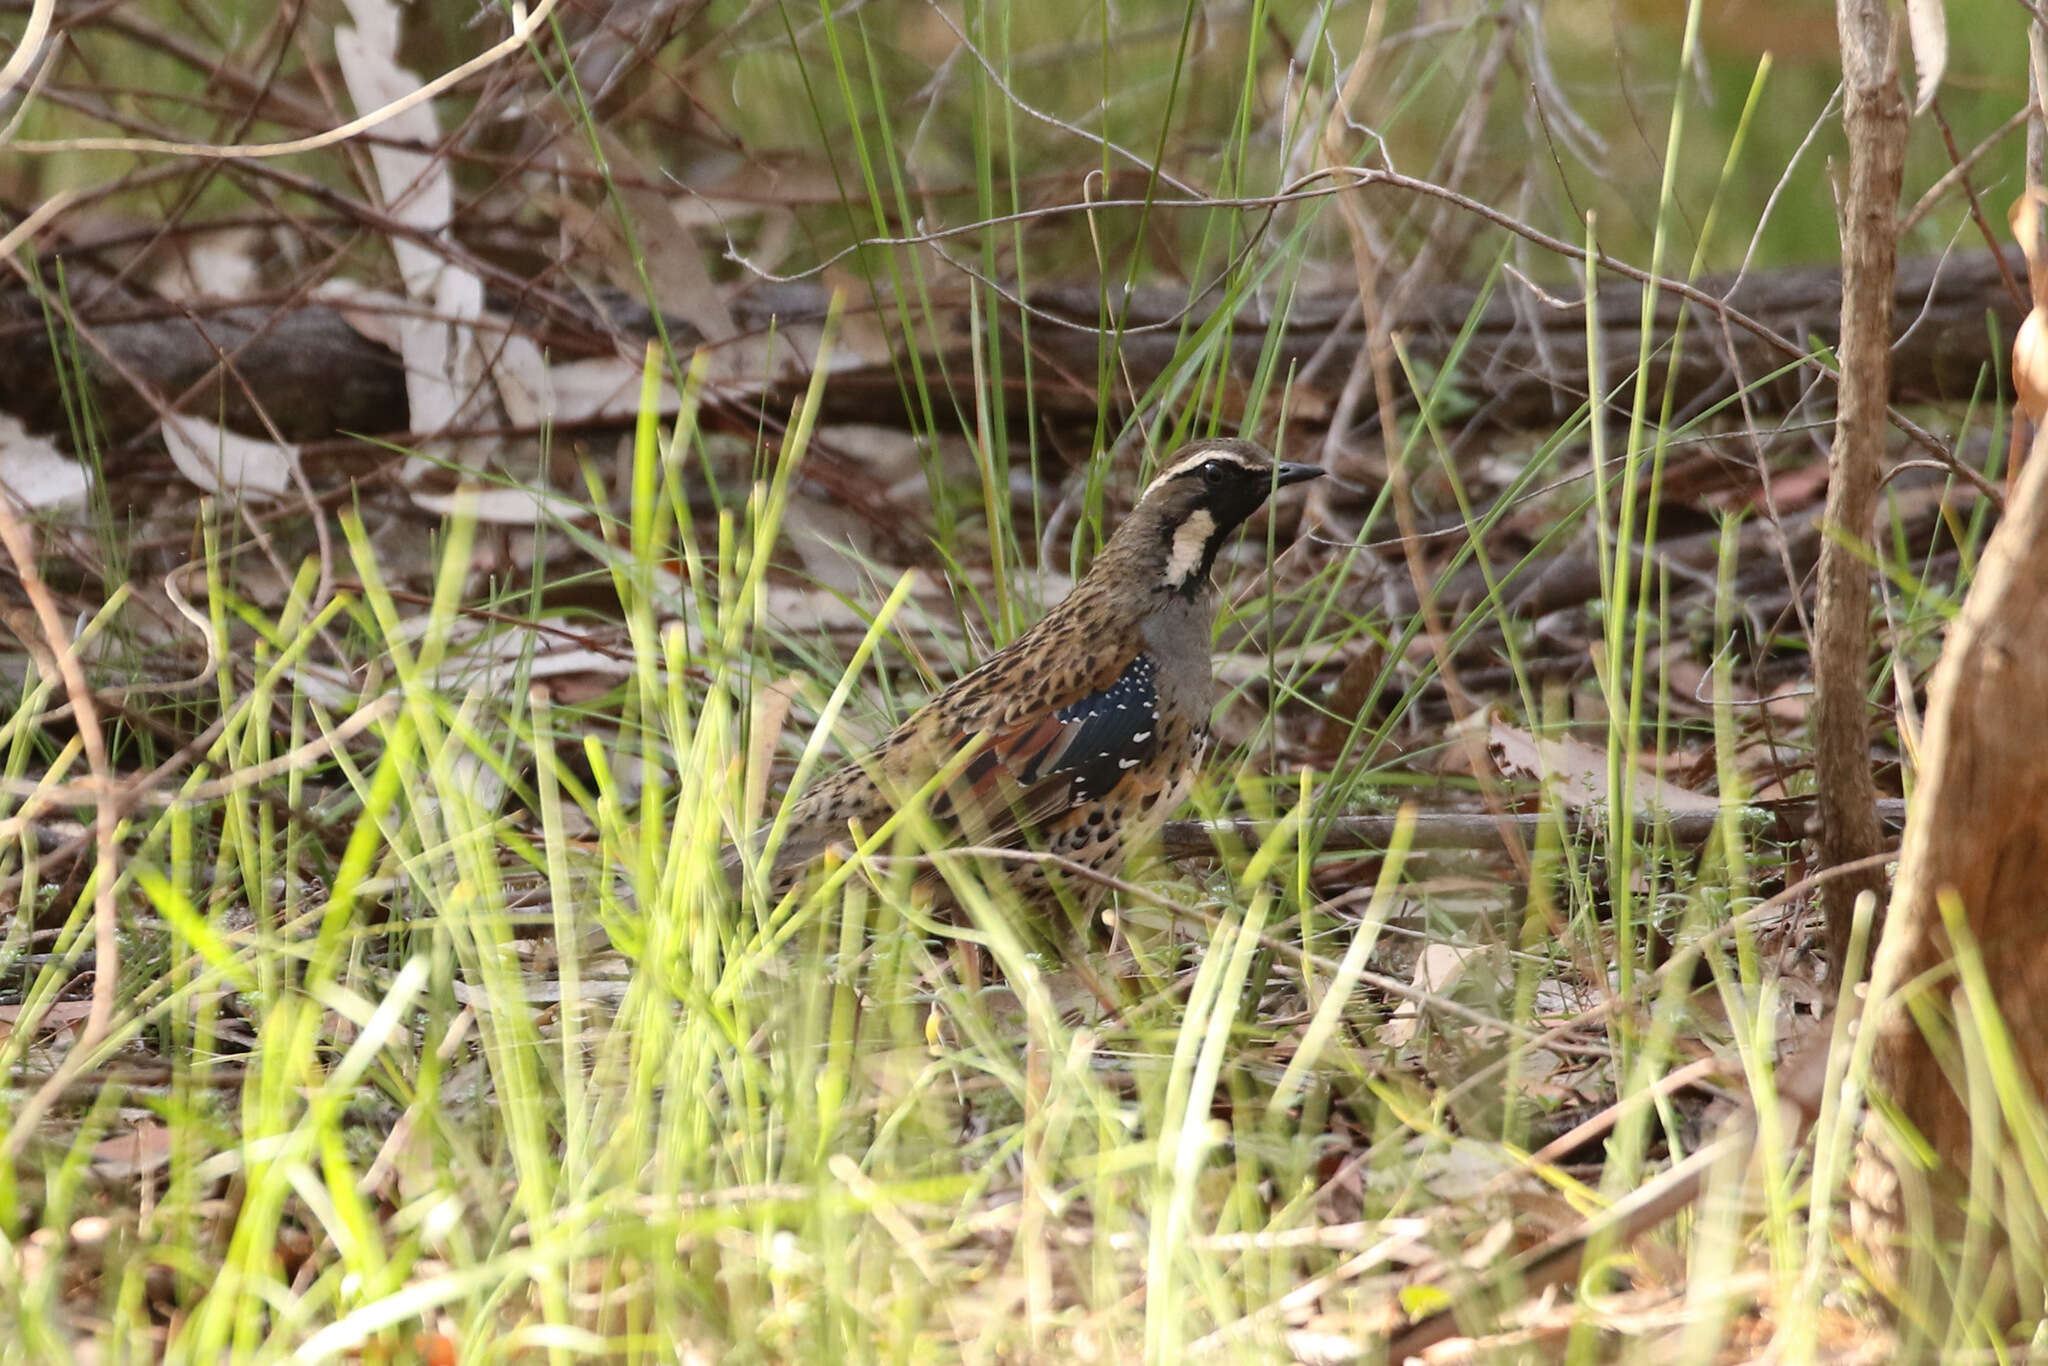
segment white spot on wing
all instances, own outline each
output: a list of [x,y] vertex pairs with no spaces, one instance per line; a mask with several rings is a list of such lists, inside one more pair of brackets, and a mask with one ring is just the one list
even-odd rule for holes
[[1176,589],[1184,586],[1192,575],[1199,571],[1208,545],[1217,530],[1213,516],[1206,509],[1196,508],[1176,530],[1169,552],[1163,581],[1165,586]]

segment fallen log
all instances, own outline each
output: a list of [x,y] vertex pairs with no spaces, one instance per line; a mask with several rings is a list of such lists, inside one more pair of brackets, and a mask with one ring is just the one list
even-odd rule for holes
[[[1556,817],[1539,812],[1423,812],[1412,816],[1411,849],[1463,849],[1489,853],[1501,847],[1510,830],[1525,844],[1534,841],[1542,826]],[[1173,860],[1214,856],[1220,844],[1258,845],[1267,826],[1252,820],[1179,820],[1166,823],[1162,836],[1164,854]],[[1810,837],[1815,799],[1803,797],[1736,807],[1737,817],[1752,837],[1789,845]],[[1383,850],[1390,845],[1400,816],[1389,814],[1348,814],[1311,828],[1317,847],[1327,852]],[[1720,826],[1724,812],[1709,810],[1677,812],[1644,811],[1638,815],[1638,828],[1646,835],[1667,835],[1678,846],[1702,846]],[[1904,827],[1905,801],[1881,798],[1875,805],[1879,824],[1895,833]],[[1603,817],[1584,811],[1568,818],[1575,830],[1586,830]]]
[[[76,264],[67,315],[79,342],[52,348],[50,313],[18,278],[0,277],[0,406],[38,430],[63,431],[66,408],[57,355],[76,356],[86,368],[108,436],[117,445],[149,429],[165,399],[189,394],[185,410],[261,436],[253,394],[286,438],[307,443],[351,434],[402,436],[410,427],[398,357],[352,330],[336,310],[316,300],[170,302]],[[1460,283],[1420,291],[1393,319],[1409,357],[1426,372],[1444,367],[1468,318],[1478,315],[1457,370],[1460,387],[1480,400],[1479,418],[1504,427],[1544,426],[1579,406],[1588,392],[1582,311],[1569,291],[1557,298],[1518,278],[1504,278],[1490,294]],[[1995,336],[2010,336],[2020,316],[1990,252],[1906,261],[1898,272],[1892,401],[1961,399],[1974,391],[1991,362]],[[1031,410],[1042,423],[1092,423],[1098,403],[1099,293],[1092,284],[1035,288],[1028,369],[1011,315],[1006,324],[1014,361],[1004,372],[1016,421]],[[1678,413],[1695,412],[1747,386],[1752,413],[1782,412],[1806,399],[1817,373],[1753,331],[1705,317],[1696,303],[1681,362],[1668,372]],[[1361,336],[1349,292],[1295,296],[1284,318],[1256,299],[1232,317],[1229,346],[1240,377],[1250,377],[1272,328],[1280,328],[1280,372],[1315,367],[1297,386],[1296,408],[1315,421],[1317,389],[1335,394],[1356,358]],[[1831,265],[1702,280],[1696,286],[1780,335],[1813,348],[1834,346],[1840,277]],[[1117,403],[1153,384],[1173,361],[1183,331],[1203,324],[1213,304],[1154,288],[1122,302]],[[654,329],[647,310],[614,296],[609,303],[506,307],[551,355],[566,358],[639,345]],[[825,419],[904,425],[923,410],[903,388],[902,367],[878,360],[838,372],[826,390]],[[775,284],[743,289],[730,300],[736,324],[749,335],[823,320],[830,297],[824,285]],[[975,382],[964,289],[941,287],[931,294],[940,343],[922,358],[924,374],[964,392]],[[1641,287],[1611,279],[1601,285],[1597,306],[1605,355],[1631,364],[1640,340]],[[1657,385],[1665,383],[1664,349],[1680,316],[1681,300],[1665,292],[1652,319]],[[767,396],[771,410],[783,410],[809,376],[778,377]],[[669,332],[685,348],[699,340],[687,323],[669,319]],[[895,309],[869,300],[866,311],[886,323]],[[1603,390],[1622,381],[1618,370],[1603,377]]]

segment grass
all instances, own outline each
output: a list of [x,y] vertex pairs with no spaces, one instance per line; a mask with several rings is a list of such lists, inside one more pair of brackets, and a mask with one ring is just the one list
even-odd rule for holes
[[[627,460],[579,469],[594,519],[539,527],[526,578],[480,576],[488,531],[458,512],[420,558],[366,506],[338,520],[349,590],[324,596],[312,560],[267,579],[239,528],[217,508],[198,517],[208,675],[180,763],[126,813],[115,887],[122,913],[116,1025],[0,1177],[0,1359],[259,1361],[1281,1360],[1373,1346],[1404,1312],[1456,1305],[1507,1359],[1719,1361],[1740,1329],[1803,1361],[1879,1333],[1871,1286],[1835,1241],[1859,1111],[1847,1101],[1824,1114],[1808,1149],[1766,1131],[1766,1163],[1660,1235],[1599,1247],[1569,1301],[1534,1300],[1471,1273],[1596,1213],[1706,1141],[1700,1105],[1666,1076],[1707,1054],[1765,1097],[1798,980],[1771,910],[1789,867],[1731,811],[1704,849],[1682,847],[1630,797],[1656,764],[1704,753],[1725,798],[1784,773],[1771,723],[1739,699],[1739,514],[1725,517],[1710,591],[1658,560],[1663,470],[1698,445],[1758,434],[1738,399],[1696,416],[1652,408],[1650,379],[1696,337],[1625,358],[1599,421],[1589,405],[1476,470],[1465,421],[1485,398],[1459,350],[1433,375],[1390,362],[1412,412],[1379,433],[1389,477],[1317,537],[1250,536],[1224,567],[1219,754],[1193,809],[1260,821],[1257,844],[1140,871],[1120,898],[1113,1015],[1023,929],[998,877],[957,868],[965,926],[936,925],[909,885],[932,840],[913,811],[787,898],[719,868],[737,837],[772,823],[811,776],[1036,617],[1043,569],[1079,569],[1150,462],[1195,432],[1302,430],[1282,341],[1291,305],[1339,233],[1319,206],[1186,212],[1099,142],[1102,177],[1144,208],[984,227],[958,258],[868,244],[845,270],[884,298],[892,357],[946,335],[937,295],[970,263],[971,377],[897,371],[919,437],[939,582],[864,560],[869,592],[802,588],[785,531],[819,441],[836,317],[799,401],[749,440],[708,419],[702,360],[657,347]],[[1268,154],[1352,129],[1327,98],[1347,73],[1331,54],[1362,16],[1250,5],[1238,46],[1197,42],[1194,11],[1174,11],[1129,50],[1087,32],[1088,14],[966,5],[958,21],[975,45],[924,116],[905,105],[910,39],[863,9],[761,12],[714,105],[757,147],[782,139],[833,154],[840,199],[807,225],[819,246],[898,235],[930,208],[935,159],[986,221],[1033,208],[1051,131],[1025,111],[1097,90],[1100,136],[1151,156],[1208,139],[1216,193],[1262,195],[1282,183]],[[54,812],[85,810],[63,690],[31,665],[2,723],[15,913],[0,944],[1,1064],[24,1100],[75,1045],[81,984],[94,972],[91,871]],[[1091,262],[1104,282],[1096,421],[1071,523],[1056,520],[1029,336],[1042,325],[992,281],[1050,274],[1060,262]],[[1674,103],[1647,225],[1626,248],[1700,272],[1762,211],[1742,194],[1766,83],[1757,75],[1727,127]],[[1488,642],[1508,681],[1483,699],[1503,725],[1586,741],[1604,756],[1603,828],[1588,839],[1561,788],[1456,767],[1491,715],[1443,716],[1443,663]],[[1920,674],[1989,532],[1985,503],[1916,544],[1902,514],[1885,555],[1887,629]],[[1477,21],[1442,44],[1392,47],[1380,120],[1345,155],[1435,159],[1454,123],[1444,101],[1489,31]],[[1394,843],[1364,854],[1324,846],[1334,821],[1368,807],[1479,809],[1487,786],[1544,817],[1518,858]],[[1590,682],[1556,682],[1512,591],[1577,538],[1598,544]],[[1166,264],[1226,305],[1182,324],[1173,366],[1135,393],[1118,370],[1119,283]],[[1397,510],[1425,515],[1460,539],[1422,567],[1447,620],[1434,640],[1421,606],[1385,614]],[[2011,1088],[2011,1044],[1991,1028],[1954,1046],[1958,1070],[2002,1106],[2019,1177],[2033,1179],[2040,1126]],[[1255,116],[1280,34],[1308,40],[1299,101],[1268,127]],[[114,646],[146,652],[116,594],[79,648],[109,686]],[[131,772],[168,756],[140,710],[115,713]],[[1079,29],[1089,69],[1044,75],[1030,54]],[[1227,317],[1259,301],[1274,318],[1246,366]],[[1673,690],[1666,652],[1710,659],[1699,704]],[[66,393],[78,448],[102,451],[89,385]],[[1612,1129],[1541,1158],[1547,1144],[1613,1105]],[[1931,1331],[1959,1349],[1989,1340],[1963,1311]],[[1942,531],[1962,561],[1952,584],[1924,569]],[[67,374],[82,372],[77,332],[51,312]],[[1982,1233],[1959,1249],[1955,1286],[1984,1269]],[[1868,1056],[1842,1047],[1843,1097],[1860,1092]],[[956,970],[961,939],[991,967],[979,986]],[[1350,694],[1329,681],[1361,659],[1380,666]],[[953,432],[973,437],[966,475],[942,456]],[[593,647],[566,684],[554,670],[566,645]],[[572,117],[594,119],[573,77],[557,87]],[[597,614],[556,605],[596,586],[609,597]],[[129,549],[102,521],[109,565]]]
[[[458,517],[444,529],[432,607],[410,618],[390,594],[365,527],[344,522],[358,594],[312,609],[310,568],[274,611],[236,596],[224,559],[210,581],[222,727],[179,802],[137,816],[121,875],[130,917],[122,1025],[88,1065],[104,1084],[45,1131],[8,1191],[7,1311],[29,1358],[58,1357],[83,1332],[116,1356],[175,1360],[489,1357],[765,1360],[1015,1356],[1270,1359],[1298,1328],[1289,1295],[1322,1283],[1340,1335],[1369,1336],[1417,1257],[1458,1256],[1510,1213],[1517,1172],[1583,1209],[1602,1202],[1582,1177],[1524,1163],[1544,1102],[1485,1082],[1487,1061],[1542,1092],[1559,1081],[1529,1048],[1557,1018],[1557,990],[1611,952],[1598,859],[1553,838],[1539,855],[1555,911],[1508,942],[1511,994],[1433,1010],[1407,1045],[1381,1043],[1392,1000],[1361,982],[1393,919],[1481,950],[1493,931],[1431,893],[1447,870],[1388,853],[1365,906],[1342,911],[1313,889],[1318,824],[1370,780],[1307,770],[1266,780],[1220,764],[1205,809],[1247,808],[1272,824],[1262,844],[1208,873],[1185,869],[1123,901],[1133,956],[1118,1017],[1083,1008],[1070,973],[1026,948],[998,887],[961,880],[971,928],[941,932],[915,906],[905,862],[854,858],[798,897],[731,896],[717,869],[730,838],[777,810],[769,765],[793,755],[798,787],[877,660],[899,643],[907,581],[885,598],[830,691],[799,690],[795,723],[774,727],[764,681],[782,629],[762,616],[773,547],[813,430],[816,387],[740,507],[700,520],[687,493],[706,448],[689,406],[673,424],[642,420],[609,568],[632,646],[630,672],[597,713],[564,710],[466,612],[474,526]],[[1711,1034],[1679,977],[1652,972],[1607,1015],[1622,1093],[1652,1085],[1679,1039]],[[4,1061],[32,1078],[90,938],[85,896],[44,952],[31,954],[23,915],[9,948],[25,988]],[[1701,930],[1750,903],[1739,841],[1704,866],[1625,850],[1604,874],[1650,880],[1640,902]],[[1715,962],[1738,1051],[1768,1076],[1768,977],[1755,952]],[[337,696],[306,658],[337,634],[373,665],[361,694]],[[981,942],[1003,987],[968,991],[935,934]],[[1328,566],[1294,593],[1312,623],[1340,616],[1342,569]],[[17,775],[55,693],[37,686],[14,714]],[[109,1154],[128,1136],[168,1147],[169,1163],[124,1175]],[[1456,1105],[1426,1079],[1449,1066],[1482,1083],[1479,1107]],[[119,1078],[138,1055],[164,1060],[169,1081],[129,1094]],[[1663,1105],[1635,1109],[1676,1151],[1686,1121]],[[872,852],[918,851],[915,829],[876,831]],[[380,717],[357,741],[333,740],[345,717]],[[1803,1211],[1785,1197],[1785,1240]]]

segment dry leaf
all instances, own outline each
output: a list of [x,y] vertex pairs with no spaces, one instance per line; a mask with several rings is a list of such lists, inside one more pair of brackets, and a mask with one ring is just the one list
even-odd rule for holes
[[2007,218],[2027,260],[2032,308],[2018,330],[2012,347],[2012,371],[2018,408],[2030,421],[2013,423],[2008,458],[2007,478],[2009,488],[2016,478],[2032,441],[2031,427],[2038,428],[2048,413],[2048,274],[2039,259],[2041,227],[2039,212],[2045,193],[2040,187],[2031,187],[2010,207]]
[[[1434,995],[1441,994],[1457,981],[1478,948],[1432,942],[1424,948],[1415,965],[1411,983],[1417,990]],[[1380,1032],[1382,1043],[1391,1048],[1405,1047],[1415,1037],[1420,1025],[1420,1012],[1416,1002],[1406,1001],[1391,1015]]]
[[184,478],[207,493],[232,501],[276,499],[295,486],[294,472],[300,457],[296,447],[234,433],[208,422],[181,414],[165,414],[161,431],[174,464]]
[[489,489],[462,489],[438,493],[415,490],[410,494],[416,506],[440,516],[450,516],[461,510],[482,523],[498,525],[532,526],[545,522],[586,521],[591,515],[588,507],[571,499],[546,491],[521,488],[493,488]]
[[259,289],[261,273],[254,254],[263,237],[262,230],[252,226],[207,232],[194,241],[183,242],[171,260],[155,275],[154,287],[163,297],[180,300],[206,298],[241,300],[250,296]]
[[[432,242],[447,231],[454,212],[454,187],[445,156],[412,150],[436,145],[439,135],[431,101],[421,101],[387,119],[382,136],[366,146],[377,177],[382,209],[415,232],[388,235],[408,298],[427,307],[397,320],[398,349],[404,364],[411,424],[415,432],[436,432],[453,425],[468,407],[464,399],[483,392],[473,323],[483,316],[484,285],[475,273],[459,267]],[[388,107],[415,94],[423,83],[396,60],[400,31],[400,10],[388,0],[344,0],[354,27],[337,27],[334,37],[336,59],[356,109],[364,113]],[[422,466],[415,461],[407,475],[416,475]]]
[[139,1122],[128,1131],[114,1135],[94,1145],[92,1164],[95,1172],[103,1178],[121,1180],[158,1170],[168,1165],[172,1150],[172,1132],[168,1126],[159,1121],[151,1119]]
[[[75,1036],[79,1027],[91,1012],[90,1001],[65,1001],[51,1004],[38,1015],[36,1023],[46,1033],[65,1032]],[[0,1005],[0,1041],[10,1036],[19,1020],[24,1007],[17,1005]]]
[[753,701],[753,715],[749,726],[750,744],[743,814],[744,829],[751,830],[760,824],[763,818],[775,747],[787,722],[792,702],[803,681],[801,675],[789,675],[758,691]]
[[1915,113],[1924,112],[1932,102],[1944,75],[1948,56],[1948,44],[1943,0],[1905,0],[1909,35],[1916,72],[1916,92]]
[[[593,418],[628,418],[636,416],[640,409],[644,366],[638,361],[621,358],[593,358],[550,365],[547,376],[552,419],[558,423],[577,423]],[[661,416],[671,416],[680,410],[680,397],[665,378],[654,405]]]
[[18,419],[9,414],[0,414],[0,485],[24,510],[82,503],[91,484],[86,470],[45,438],[30,435]]
[[[689,321],[707,341],[720,342],[734,338],[738,330],[722,290],[713,282],[703,259],[703,247],[682,223],[669,196],[652,187],[662,182],[656,170],[643,162],[624,141],[600,125],[596,130],[603,155],[613,168],[616,193],[631,212],[641,251],[639,261],[663,311]],[[638,288],[639,274],[633,261],[621,255],[613,282],[631,291]],[[577,139],[565,139],[561,146],[572,155],[582,148]]]
[[[1497,719],[1489,723],[1489,752],[1502,775],[1536,777],[1572,810],[1609,803],[1611,795],[1608,785],[1607,753],[1569,737],[1540,739],[1522,729]],[[1719,801],[1639,770],[1634,777],[1634,795],[1644,807],[1672,812],[1719,810]]]

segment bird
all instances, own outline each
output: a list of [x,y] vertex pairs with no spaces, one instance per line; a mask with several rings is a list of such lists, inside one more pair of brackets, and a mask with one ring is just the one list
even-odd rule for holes
[[1020,637],[934,696],[869,752],[810,786],[792,805],[767,860],[777,892],[786,891],[834,845],[852,845],[856,831],[871,832],[936,779],[925,810],[950,845],[1038,851],[1054,859],[1001,859],[999,874],[1030,913],[1065,909],[1076,928],[1101,897],[1099,879],[1072,876],[1073,866],[1112,876],[1186,798],[1211,737],[1213,566],[1226,541],[1277,489],[1322,476],[1319,465],[1278,462],[1252,440],[1212,438],[1193,441],[1168,458],[1071,591]]

